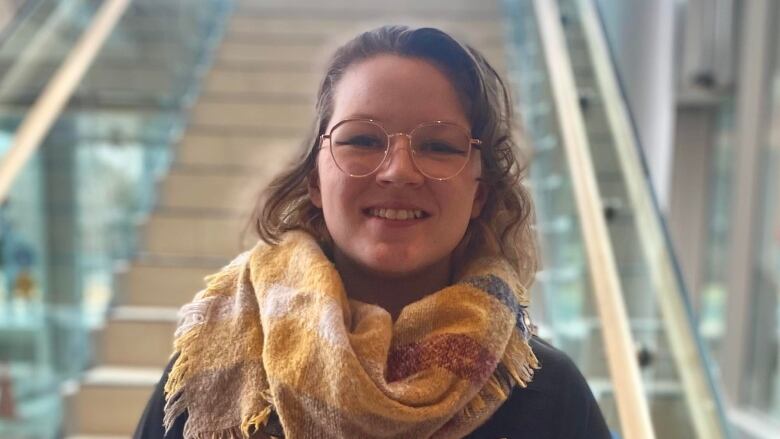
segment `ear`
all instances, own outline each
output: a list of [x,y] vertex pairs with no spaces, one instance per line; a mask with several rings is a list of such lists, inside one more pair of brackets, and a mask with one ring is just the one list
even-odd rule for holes
[[322,207],[322,197],[319,183],[318,172],[316,168],[311,172],[307,178],[307,184],[308,194],[311,201],[315,206],[321,209]]
[[472,205],[471,219],[477,218],[480,214],[485,203],[487,198],[488,190],[483,181],[478,181],[478,185],[475,193],[474,198]]

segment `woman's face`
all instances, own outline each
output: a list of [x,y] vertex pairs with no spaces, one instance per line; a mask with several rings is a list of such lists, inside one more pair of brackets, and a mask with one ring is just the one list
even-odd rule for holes
[[[313,203],[323,209],[325,222],[335,245],[334,251],[369,271],[388,276],[402,276],[450,263],[450,255],[463,237],[470,219],[477,217],[484,202],[484,188],[477,180],[481,172],[480,152],[474,148],[465,169],[454,178],[444,181],[429,180],[414,167],[409,150],[409,142],[405,136],[392,137],[390,154],[377,172],[368,177],[356,178],[344,174],[335,164],[327,148],[321,150],[318,157],[317,179],[311,179],[310,196]],[[334,95],[334,111],[327,132],[337,123],[348,118],[368,118],[378,120],[389,133],[409,132],[421,123],[439,120],[457,124],[470,133],[471,128],[453,85],[441,71],[425,60],[382,54],[350,66],[336,87]],[[384,217],[376,216],[380,209],[424,211],[423,217],[412,219],[388,219],[386,210]]]

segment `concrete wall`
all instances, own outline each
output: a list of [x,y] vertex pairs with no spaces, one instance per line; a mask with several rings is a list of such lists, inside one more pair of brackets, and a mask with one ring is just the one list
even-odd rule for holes
[[650,172],[652,183],[664,211],[668,206],[673,138],[675,101],[674,92],[674,58],[675,0],[597,0],[620,79],[624,88]]

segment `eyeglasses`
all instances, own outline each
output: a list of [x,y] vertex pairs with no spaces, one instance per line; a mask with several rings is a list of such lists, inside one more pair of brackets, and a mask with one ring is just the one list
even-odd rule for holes
[[478,149],[482,142],[471,137],[465,129],[452,123],[437,121],[420,124],[408,133],[399,133],[389,134],[379,122],[371,119],[346,119],[335,125],[328,134],[320,135],[320,148],[324,148],[327,139],[334,162],[341,171],[353,177],[366,177],[377,171],[389,155],[391,139],[397,136],[406,136],[410,143],[410,154],[415,167],[426,177],[436,180],[448,180],[458,175],[466,166],[470,158],[472,145]]

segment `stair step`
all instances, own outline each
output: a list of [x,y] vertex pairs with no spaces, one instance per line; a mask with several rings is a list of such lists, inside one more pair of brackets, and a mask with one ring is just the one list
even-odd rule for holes
[[164,212],[156,211],[150,218],[144,229],[142,247],[149,253],[167,256],[191,256],[212,258],[216,257],[233,258],[249,246],[241,242],[241,235],[248,221],[245,217],[193,212]]
[[196,292],[206,286],[202,278],[219,270],[219,265],[213,265],[209,267],[174,265],[146,265],[142,263],[135,263],[124,273],[119,276],[118,282],[121,292],[120,304],[130,306],[147,306],[178,307],[190,301]]
[[243,93],[253,95],[288,98],[293,97],[305,101],[313,101],[316,93],[320,75],[310,71],[251,70],[234,69],[224,66],[216,65],[208,75],[205,80],[202,91],[203,95],[214,94]]
[[146,251],[140,251],[136,256],[135,260],[144,265],[151,265],[158,264],[164,266],[200,267],[210,269],[214,268],[218,269],[231,261],[227,257],[219,256],[193,255],[182,255],[176,254],[172,255],[158,254]]
[[101,367],[88,372],[78,392],[66,398],[66,429],[69,433],[84,436],[116,436],[127,437],[134,431],[155,386],[162,375],[162,369]]
[[[297,67],[307,72],[319,72],[320,66],[324,66],[336,44],[327,45],[324,41],[314,44],[303,42],[296,42],[284,44],[265,43],[250,41],[234,41],[225,41],[216,56],[215,65],[223,69],[248,69],[275,66]],[[503,69],[506,64],[502,40],[494,44],[480,47],[481,51],[490,62]],[[340,40],[337,44],[344,42]]]
[[173,334],[175,330],[177,321],[177,308],[121,307],[114,311],[112,317],[100,333],[99,350],[100,365],[116,365],[153,368],[161,368],[166,365],[172,352]]
[[[280,164],[287,160],[280,155],[289,154],[285,157],[293,157],[299,153],[303,136],[251,136],[236,134],[232,135],[201,130],[190,129],[184,136],[177,150],[175,161],[176,165],[211,165],[217,163],[227,166],[262,166],[267,163]],[[279,156],[279,160],[268,160],[269,156]]]
[[447,16],[451,14],[470,14],[475,15],[498,14],[500,6],[498,1],[476,2],[472,0],[429,0],[425,1],[413,0],[396,0],[392,2],[382,1],[367,1],[355,2],[348,0],[331,0],[327,2],[304,1],[296,2],[291,2],[284,0],[269,0],[265,1],[249,0],[240,0],[236,5],[236,15],[253,14],[267,14],[274,11],[289,13],[299,12],[311,16],[317,16],[326,10],[336,16],[352,16],[369,13],[373,15],[394,12],[402,12],[407,14],[436,13]]
[[[249,213],[256,203],[259,192],[266,187],[273,177],[293,159],[300,151],[300,141],[268,139],[261,144],[235,145],[222,151],[218,144],[224,140],[216,140],[212,143],[205,141],[194,143],[188,138],[188,143],[181,146],[179,150],[179,158],[160,187],[160,197],[157,205],[165,207],[208,208],[227,210],[239,213]],[[227,163],[222,162],[221,154],[233,155]],[[219,136],[210,136],[205,139],[219,139]]]
[[[236,15],[232,19],[224,41],[229,42],[278,42],[284,44],[305,42],[319,44],[328,43],[339,44],[358,33],[379,26],[376,22],[356,20],[352,17],[344,16],[313,17],[309,16],[293,16],[289,17],[260,15]],[[406,14],[389,14],[383,17],[385,23],[406,24],[414,27],[427,26],[435,27],[451,33],[474,45],[481,47],[490,44],[499,44],[505,40],[504,29],[497,18],[477,19],[470,17],[457,17],[433,19],[428,17],[424,20],[416,19]]]
[[314,105],[296,103],[252,101],[244,102],[211,100],[201,99],[193,108],[190,117],[190,124],[194,126],[245,130],[282,129],[291,131],[302,135],[313,119],[314,113]]
[[66,436],[65,439],[131,439],[131,435],[76,435],[74,436]]
[[242,213],[251,211],[260,190],[267,183],[271,176],[270,172],[259,172],[255,173],[243,172],[224,173],[204,172],[194,172],[173,168],[160,187],[160,198],[157,205],[165,207],[206,208],[217,209]]
[[112,309],[110,315],[112,322],[122,323],[131,322],[174,323],[178,322],[178,317],[179,307],[151,306],[136,306],[122,305]]
[[93,386],[97,387],[104,386],[120,388],[140,388],[144,390],[148,389],[156,385],[162,377],[164,367],[142,367],[120,366],[100,366],[87,371],[81,383],[82,387],[87,386]]
[[314,66],[314,61],[326,56],[321,47],[322,41],[316,44],[302,43],[272,44],[265,44],[261,42],[225,41],[216,53],[215,64],[219,66],[226,64],[231,66],[282,63],[307,63]]

